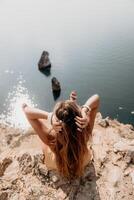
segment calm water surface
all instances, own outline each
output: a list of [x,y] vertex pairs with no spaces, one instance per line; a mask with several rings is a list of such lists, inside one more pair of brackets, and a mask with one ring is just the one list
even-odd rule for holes
[[[18,84],[18,78],[21,74],[25,81],[24,85],[28,90],[30,97],[34,97],[34,101],[41,108],[51,111],[55,103],[51,89],[51,77],[56,76],[61,83],[62,90],[60,98],[58,100],[67,98],[71,90],[77,90],[79,99],[79,103],[83,104],[89,96],[95,93],[99,94],[101,98],[101,106],[100,110],[104,116],[110,116],[126,123],[134,123],[134,33],[134,2],[131,0],[103,0],[99,1],[83,0],[25,0],[21,1],[13,0],[2,0],[0,3],[0,90],[0,113],[9,106],[4,104],[9,92],[13,92],[13,87]],[[38,71],[37,64],[43,50],[49,50],[52,66],[50,76],[46,76],[42,73]]]

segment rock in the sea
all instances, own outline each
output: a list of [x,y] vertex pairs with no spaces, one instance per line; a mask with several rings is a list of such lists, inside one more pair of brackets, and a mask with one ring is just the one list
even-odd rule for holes
[[43,52],[40,59],[38,63],[38,66],[39,70],[40,70],[51,67],[51,63],[49,59],[49,53],[47,51],[43,51]]
[[53,92],[56,91],[60,91],[61,89],[60,83],[57,79],[56,77],[53,77],[51,81],[52,83],[52,88]]

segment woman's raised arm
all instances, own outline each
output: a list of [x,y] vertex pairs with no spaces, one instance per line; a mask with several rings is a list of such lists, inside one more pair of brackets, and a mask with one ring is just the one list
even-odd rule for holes
[[43,143],[48,144],[49,142],[49,135],[50,129],[45,125],[47,124],[45,124],[43,119],[47,119],[48,117],[48,113],[44,111],[34,108],[32,108],[25,104],[24,105],[23,103],[22,108],[28,120],[32,127],[38,135],[42,141]]
[[78,127],[78,129],[80,132],[82,128],[85,128],[90,122],[90,131],[91,133],[94,125],[94,123],[97,111],[99,107],[100,100],[99,95],[95,94],[96,95],[91,96],[82,107],[81,114],[82,112],[82,117],[78,117],[77,115],[76,119],[76,123]]
[[29,107],[28,105],[24,104],[23,103],[22,108],[24,112],[27,117],[27,118],[32,119],[47,119],[48,117],[48,112],[35,108]]
[[85,105],[87,106],[90,107],[91,110],[95,109],[99,107],[100,98],[98,94],[96,94],[92,96],[85,102],[84,106]]

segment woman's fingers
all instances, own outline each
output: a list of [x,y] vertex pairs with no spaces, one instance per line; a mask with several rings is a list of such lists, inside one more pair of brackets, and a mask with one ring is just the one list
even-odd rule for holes
[[72,97],[77,98],[77,94],[73,92],[71,94]]
[[62,125],[61,124],[61,122],[57,121],[53,123],[53,125],[58,126]]
[[87,121],[83,121],[76,119],[76,122],[80,124],[80,125],[84,125],[88,122]]
[[53,126],[55,129],[62,128],[62,126],[60,125],[53,125]]
[[73,100],[76,100],[78,98],[74,96],[71,96],[72,101]]
[[75,122],[78,127],[78,128],[82,129],[86,127],[86,125],[84,125],[86,124],[82,125],[77,122]]
[[53,127],[53,129],[57,132],[58,132],[62,131],[62,127],[58,127],[58,128]]
[[54,130],[57,132],[61,131],[62,129],[62,127],[61,122],[57,121],[59,122],[55,122],[53,125]]
[[81,123],[85,123],[87,120],[87,118],[82,118],[77,116],[75,119],[76,120]]
[[61,126],[62,125],[62,121],[57,120],[58,121],[56,121],[52,124],[55,126]]
[[88,123],[90,119],[89,116],[81,117],[76,116],[76,118],[75,119],[81,123],[86,123],[87,122]]
[[23,103],[22,106],[23,107],[27,106],[27,104],[25,103]]
[[71,94],[71,95],[76,96],[77,96],[77,92],[76,91],[72,91]]
[[56,132],[58,132],[62,131],[62,128],[58,128],[54,129]]
[[76,116],[75,119],[80,121],[83,122],[87,121],[87,117],[80,117]]
[[22,104],[22,109],[25,109],[25,107],[29,106],[25,103]]
[[70,99],[74,101],[77,99],[77,92],[76,91],[72,91],[70,95]]
[[76,116],[75,121],[77,122],[75,122],[78,128],[77,129],[77,130],[82,131],[82,129],[84,129],[88,124],[89,120],[87,116],[84,118],[85,117],[80,117]]
[[77,122],[75,122],[78,127],[81,128],[82,128],[82,125]]

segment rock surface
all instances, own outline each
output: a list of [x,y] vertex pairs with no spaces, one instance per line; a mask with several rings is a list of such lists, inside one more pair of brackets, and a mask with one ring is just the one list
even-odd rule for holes
[[134,200],[134,135],[133,126],[122,124],[115,120],[107,119],[106,124],[104,119],[102,119],[101,114],[98,113],[93,131],[92,146],[94,157],[93,162],[86,167],[84,175],[79,179],[70,182],[62,178],[54,171],[48,171],[44,163],[43,164],[44,156],[41,149],[40,140],[36,134],[31,129],[25,133],[22,133],[21,130],[16,130],[5,125],[1,124],[0,127],[0,200],[65,200],[114,200]]

